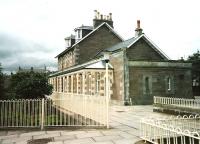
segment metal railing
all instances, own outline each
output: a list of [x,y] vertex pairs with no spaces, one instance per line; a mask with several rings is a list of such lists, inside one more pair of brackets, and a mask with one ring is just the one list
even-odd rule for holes
[[200,108],[200,100],[190,99],[178,98],[166,97],[162,97],[154,96],[154,104],[170,105],[178,106],[180,107],[195,108]]
[[80,94],[74,94],[60,93],[56,93],[52,96],[52,100],[57,108],[58,106],[60,110],[68,113],[74,117],[81,116],[80,120],[82,124],[93,126],[101,126],[99,125],[106,126],[107,124],[107,113],[106,98],[105,96],[86,95]]
[[66,95],[60,93],[50,99],[37,99],[15,100],[6,100],[0,101],[0,128],[16,127],[21,127],[25,128],[32,127],[37,127],[43,129],[44,127],[61,126],[107,126],[106,99],[102,96],[80,95]]
[[194,115],[188,116],[184,115],[186,116],[179,116],[175,118],[163,119],[142,119],[141,122],[140,133],[140,137],[144,140],[150,142],[154,144],[200,144],[200,132],[199,134],[200,126],[200,117],[199,115],[193,116]]
[[41,104],[41,99],[33,99],[27,100],[6,100],[0,101],[0,127],[40,127],[41,123],[41,108],[42,102]]

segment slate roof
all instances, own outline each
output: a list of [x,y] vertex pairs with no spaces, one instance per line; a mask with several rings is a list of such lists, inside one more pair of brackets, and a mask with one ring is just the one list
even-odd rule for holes
[[[58,71],[49,75],[49,77],[52,77],[64,74],[69,73],[80,70],[89,69],[105,69],[106,65],[104,59],[105,58],[97,58],[99,59],[94,59],[85,63],[78,65],[73,66],[66,69],[62,71]],[[108,67],[109,69],[113,69],[113,67],[109,62]]]
[[164,58],[164,59],[169,60],[170,58],[156,45],[144,34],[141,35],[137,37],[134,37],[119,43],[115,45],[105,49],[98,52],[94,58],[97,57],[99,57],[103,55],[103,52],[107,51],[108,52],[114,52],[123,48],[128,48],[130,47],[140,39],[143,38],[149,43],[147,44],[150,44],[152,48]]
[[63,55],[64,54],[68,51],[72,49],[77,45],[83,41],[85,39],[91,35],[101,27],[104,25],[108,27],[113,33],[114,34],[119,38],[119,39],[124,40],[110,25],[105,22],[104,22],[101,24],[88,34],[79,41],[77,42],[73,45],[67,49],[66,49],[55,57],[56,58]]
[[93,30],[93,26],[86,26],[82,25],[82,26],[75,28],[75,30],[78,29],[86,29]]
[[129,45],[135,41],[135,40],[134,36],[133,38],[131,38],[122,42],[119,43],[113,46],[106,49],[104,50],[106,51],[110,51],[111,52],[115,51],[119,49],[128,47]]
[[75,39],[75,35],[71,35],[67,37],[66,36],[65,40],[68,39]]

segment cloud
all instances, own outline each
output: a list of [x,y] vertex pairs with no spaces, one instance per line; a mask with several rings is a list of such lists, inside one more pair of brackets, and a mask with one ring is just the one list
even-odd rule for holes
[[4,71],[15,71],[19,66],[24,67],[32,67],[43,68],[44,66],[45,65],[51,67],[56,67],[56,60],[52,57],[56,55],[55,54],[53,50],[53,49],[41,44],[26,40],[25,40],[18,38],[13,37],[6,34],[0,34],[0,62],[1,62],[4,69]]

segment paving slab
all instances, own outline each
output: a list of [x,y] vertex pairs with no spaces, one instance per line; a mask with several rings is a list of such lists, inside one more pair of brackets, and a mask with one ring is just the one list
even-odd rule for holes
[[64,144],[89,144],[94,143],[94,140],[91,138],[80,138],[82,139],[68,140],[64,141]]
[[88,133],[85,131],[81,131],[77,130],[79,131],[61,131],[61,136],[64,135],[73,135],[84,134]]
[[61,141],[58,141],[54,142],[48,142],[48,144],[63,144],[65,142]]
[[19,142],[20,142],[24,141],[22,142],[26,141],[26,142],[31,139],[33,138],[30,136],[29,137],[25,137],[21,138],[21,137],[14,138],[10,138],[2,140],[2,142],[0,143],[5,144],[9,144]]
[[101,132],[97,131],[93,131],[89,132],[80,134],[78,134],[76,136],[78,139],[81,138],[96,137],[97,136],[103,136],[103,134]]
[[58,133],[59,132],[55,133],[47,134],[37,135],[35,135],[34,134],[33,139],[40,139],[47,138],[56,137],[60,136],[60,132]]
[[32,131],[34,132],[29,132],[20,134],[20,137],[29,136],[33,136],[46,134],[46,132],[44,131]]
[[19,137],[19,135],[15,135],[17,134],[13,135],[8,135],[0,136],[0,140],[3,139],[11,139]]
[[54,137],[54,141],[60,141],[69,140],[76,139],[75,135],[63,135],[65,136],[60,136]]
[[122,137],[118,135],[111,135],[109,136],[103,136],[93,137],[93,139],[97,142],[101,142],[105,141],[114,140],[122,139]]
[[139,138],[135,137],[137,138],[126,139],[114,140],[114,144],[134,144],[140,140],[140,138]]

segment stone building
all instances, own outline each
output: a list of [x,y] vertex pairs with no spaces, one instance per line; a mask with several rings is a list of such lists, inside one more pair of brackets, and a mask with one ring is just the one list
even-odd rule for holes
[[137,26],[135,30],[135,36],[125,41],[114,29],[112,17],[111,13],[105,16],[96,11],[95,12],[95,16],[93,20],[93,26],[85,26],[83,25],[75,29],[75,35],[70,36],[65,39],[66,43],[66,49],[57,56],[58,60],[58,72],[50,75],[49,81],[54,87],[54,94],[65,93],[83,94],[105,96],[105,68],[104,53],[109,53],[110,57],[109,62],[109,84],[110,94],[112,102],[123,104],[126,102],[130,102],[134,104],[151,104],[153,101],[153,96],[159,96],[182,97],[188,98],[192,96],[191,73],[191,63],[180,62],[171,60],[143,33],[143,30],[140,26],[140,20],[137,21]]

